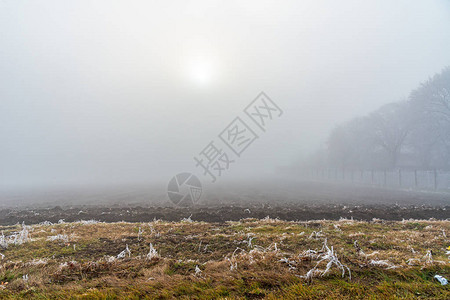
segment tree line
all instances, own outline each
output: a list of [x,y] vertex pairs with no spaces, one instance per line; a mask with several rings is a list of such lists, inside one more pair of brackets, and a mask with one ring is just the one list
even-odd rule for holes
[[346,170],[387,170],[400,168],[429,170],[431,169],[450,170],[450,67],[446,67],[442,72],[434,75],[410,93],[409,97],[405,100],[387,104],[365,116],[355,118],[337,126],[330,133],[324,148],[317,151],[305,161],[303,167],[324,168],[336,168]]

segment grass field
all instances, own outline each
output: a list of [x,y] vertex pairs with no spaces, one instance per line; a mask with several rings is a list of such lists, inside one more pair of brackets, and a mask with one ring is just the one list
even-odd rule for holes
[[89,299],[154,298],[165,299],[176,298],[209,299],[213,298],[242,299],[299,299],[356,299],[360,298],[381,299],[419,298],[450,299],[450,285],[442,286],[433,276],[438,274],[450,279],[450,263],[447,248],[450,244],[450,221],[410,220],[397,222],[376,220],[363,222],[345,219],[338,221],[287,222],[268,218],[260,220],[247,218],[238,222],[215,223],[193,222],[189,219],[181,222],[117,223],[101,223],[92,221],[54,224],[46,223],[31,226],[17,225],[0,227],[0,295],[0,299]]

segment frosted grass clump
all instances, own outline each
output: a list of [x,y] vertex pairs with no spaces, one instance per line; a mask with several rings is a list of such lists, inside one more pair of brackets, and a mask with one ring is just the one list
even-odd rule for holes
[[5,236],[3,232],[0,236],[0,247],[4,248],[5,249],[7,248],[9,244],[20,245],[27,242],[31,241],[31,239],[29,236],[29,226],[26,226],[23,222],[22,224],[22,230],[11,235],[7,236]]
[[60,234],[56,234],[58,235],[50,236],[47,238],[49,241],[62,241],[67,243],[69,240],[68,236],[66,235]]
[[153,246],[151,242],[150,245],[150,249],[148,254],[147,255],[147,259],[151,260],[155,258],[159,258],[159,254],[158,254],[156,249]]
[[[312,282],[313,277],[326,275],[331,269],[333,265],[337,267],[342,273],[342,277],[344,277],[347,270],[350,280],[351,278],[351,272],[349,268],[345,265],[340,262],[332,246],[329,248],[327,244],[327,240],[325,239],[321,252],[325,252],[318,255],[318,259],[320,259],[312,269],[308,271],[306,275],[301,277],[306,279],[308,282]],[[321,262],[325,262],[323,261],[327,262],[325,270],[322,271],[317,268]]]
[[125,258],[127,254],[129,258],[131,255],[131,251],[129,249],[127,243],[126,246],[125,250],[124,250],[116,256],[118,257],[116,258]]

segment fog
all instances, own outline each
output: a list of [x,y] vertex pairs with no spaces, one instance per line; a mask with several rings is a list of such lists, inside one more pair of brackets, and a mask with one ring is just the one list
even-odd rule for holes
[[194,172],[204,184],[212,184],[193,160],[236,116],[242,116],[244,108],[263,90],[282,110],[283,114],[268,125],[266,132],[258,131],[259,138],[217,180],[252,180],[277,173],[280,167],[293,165],[324,144],[329,133],[336,125],[355,117],[367,114],[384,104],[404,99],[422,82],[450,64],[450,3],[446,1],[125,1],[10,1],[0,1],[0,187],[4,189],[66,185],[151,184],[162,181],[163,189],[172,176],[180,172]]

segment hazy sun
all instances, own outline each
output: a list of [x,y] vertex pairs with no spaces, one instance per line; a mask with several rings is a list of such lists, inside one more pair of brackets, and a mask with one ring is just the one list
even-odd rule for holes
[[189,63],[188,70],[188,75],[191,81],[200,86],[206,86],[210,84],[214,78],[214,67],[212,61],[205,59],[200,58],[194,60]]

